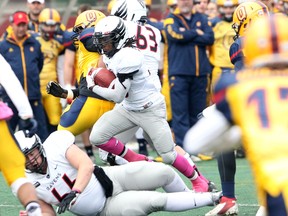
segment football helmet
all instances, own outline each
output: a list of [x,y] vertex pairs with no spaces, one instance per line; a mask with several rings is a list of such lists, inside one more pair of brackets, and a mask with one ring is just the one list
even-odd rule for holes
[[75,24],[73,28],[73,32],[77,34],[79,34],[85,29],[90,27],[94,27],[102,18],[106,17],[105,14],[97,10],[87,10],[78,15],[78,16],[75,21]]
[[282,63],[288,64],[288,29],[287,27],[288,19],[285,15],[281,14],[276,14],[270,17],[264,17],[252,23],[250,28],[248,28],[247,33],[250,37],[245,37],[244,40],[243,47],[245,51],[245,62],[248,67],[253,66],[253,67],[274,66],[280,65]]
[[[29,136],[28,131],[20,130],[21,131],[17,131],[14,135],[19,145],[21,150],[24,154],[26,158],[26,162],[25,166],[28,172],[45,173],[46,170],[44,170],[46,167],[46,158],[45,151],[42,144],[41,140],[37,134],[35,134],[31,136]],[[36,148],[37,150],[38,148],[38,153],[36,154],[31,154]],[[37,161],[37,160],[40,156],[42,159],[40,165]],[[34,158],[28,157],[29,154],[30,156],[30,153],[33,157]]]
[[222,7],[225,6],[223,7],[227,6],[226,7],[238,5],[238,0],[217,0],[216,3],[218,6]]
[[177,0],[167,0],[167,6],[170,12],[173,13],[174,11],[177,7]]
[[99,21],[99,23],[95,26],[94,35],[93,34],[94,39],[94,43],[97,47],[101,54],[105,54],[106,56],[110,58],[123,47],[129,42],[132,42],[132,38],[128,38],[128,34],[123,20],[120,18],[116,16],[107,16]]
[[[55,33],[57,32],[60,26],[61,22],[61,17],[57,10],[51,8],[47,8],[42,10],[39,16],[39,28],[42,35],[45,40],[48,40],[53,38]],[[56,27],[50,30],[45,29],[45,26],[54,26]]]
[[111,13],[111,15],[114,15],[120,17],[125,20],[136,22],[145,23],[147,20],[147,10],[145,4],[142,0],[118,0],[114,5],[112,8]]
[[235,10],[233,16],[233,22],[232,27],[235,31],[236,35],[234,39],[238,38],[239,36],[243,36],[246,29],[250,24],[253,20],[253,22],[260,17],[265,15],[269,15],[269,12],[267,6],[260,1],[247,1],[249,2],[244,2],[239,5]]

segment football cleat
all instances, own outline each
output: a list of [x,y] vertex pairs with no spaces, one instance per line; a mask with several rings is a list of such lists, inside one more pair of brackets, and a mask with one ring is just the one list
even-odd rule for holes
[[220,199],[220,203],[213,209],[204,215],[207,216],[224,216],[230,215],[230,216],[234,215],[238,215],[239,210],[238,209],[238,205],[236,201],[236,198],[229,198],[224,196]]
[[216,192],[211,192],[212,199],[213,203],[214,206],[219,204],[220,203],[220,199],[221,199],[223,195],[222,191],[216,191],[218,192],[214,191]]

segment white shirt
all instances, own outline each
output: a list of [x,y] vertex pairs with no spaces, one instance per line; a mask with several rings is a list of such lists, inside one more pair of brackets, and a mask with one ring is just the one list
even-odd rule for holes
[[[148,105],[151,106],[163,102],[164,98],[160,91],[161,86],[158,75],[151,72],[145,63],[143,53],[138,49],[129,47],[125,47],[120,50],[111,58],[103,56],[103,60],[107,68],[114,72],[116,76],[136,72],[133,76],[133,79],[126,80],[123,84],[118,85],[115,84],[115,89],[107,89],[116,92],[120,89],[125,92],[125,94],[121,104],[128,110],[141,110]],[[105,93],[100,96],[106,97]],[[117,97],[117,93],[113,96]],[[125,90],[123,85],[127,88]]]
[[[48,164],[47,173],[44,175],[36,173],[26,173],[29,180],[33,182],[34,185],[39,185],[36,189],[38,198],[50,204],[55,205],[60,203],[61,198],[65,194],[70,192],[77,176],[77,171],[68,161],[65,156],[67,150],[75,141],[75,137],[68,131],[63,130],[61,131],[56,131],[49,136],[43,144]],[[72,212],[78,215],[94,215],[94,216],[102,210],[105,204],[106,198],[102,187],[94,175],[93,174],[87,186],[77,199],[75,203],[70,210]]]

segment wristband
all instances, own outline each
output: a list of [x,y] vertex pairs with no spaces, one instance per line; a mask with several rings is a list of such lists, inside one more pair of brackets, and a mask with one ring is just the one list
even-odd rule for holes
[[73,91],[71,89],[67,89],[68,95],[67,93],[67,98],[65,99],[69,99],[73,100],[74,96]]
[[72,187],[72,191],[74,191],[80,194],[81,194],[81,191],[79,189],[73,188]]

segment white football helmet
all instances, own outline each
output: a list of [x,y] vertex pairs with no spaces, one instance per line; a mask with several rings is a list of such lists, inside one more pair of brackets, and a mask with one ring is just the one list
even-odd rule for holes
[[111,15],[114,15],[120,17],[125,20],[136,22],[145,23],[147,20],[147,10],[145,4],[146,3],[142,0],[118,0],[114,5],[112,8],[111,13]]
[[[38,154],[34,156],[33,160],[30,160],[26,161],[25,168],[26,166],[27,171],[39,173],[42,173],[44,164],[46,163],[46,158],[45,151],[42,144],[41,140],[37,134],[35,134],[30,137],[28,133],[28,131],[20,130],[21,131],[17,131],[14,135],[19,145],[21,150],[24,154],[26,156],[36,149],[37,148],[39,152]],[[40,157],[42,157],[42,162],[39,164],[33,163]]]
[[103,54],[110,58],[118,51],[128,43],[130,42],[133,43],[134,38],[129,38],[125,23],[122,19],[116,16],[107,16],[98,22],[98,23],[95,27],[94,36],[93,34],[94,39],[94,43],[100,51],[102,55]]

